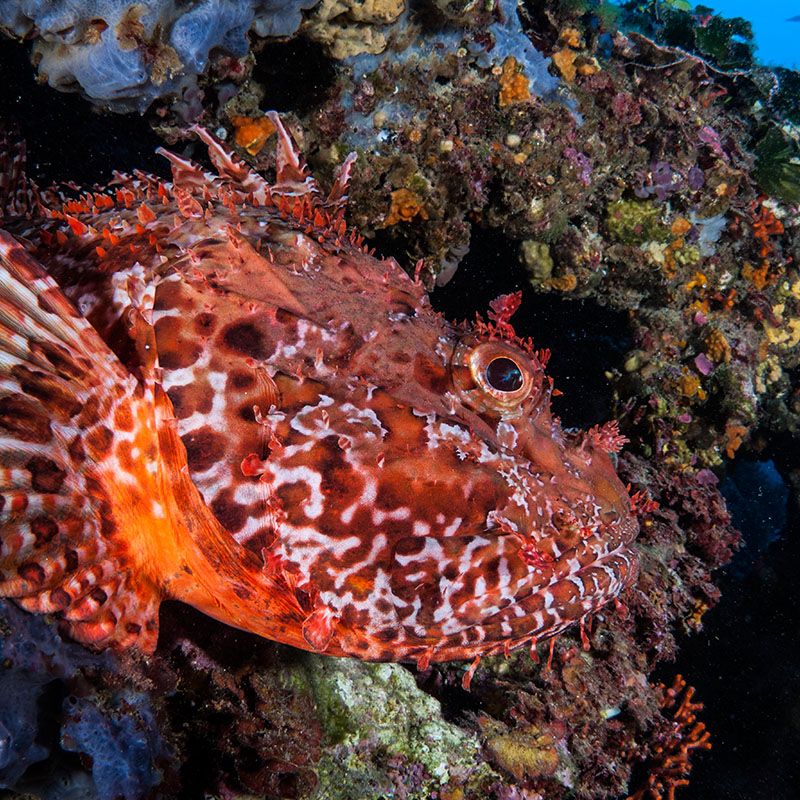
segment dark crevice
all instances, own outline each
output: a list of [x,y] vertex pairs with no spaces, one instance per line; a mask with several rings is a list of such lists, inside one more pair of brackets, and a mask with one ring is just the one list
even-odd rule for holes
[[782,538],[754,557],[745,573],[726,571],[719,581],[723,602],[705,615],[703,634],[683,639],[677,661],[660,669],[657,676],[666,682],[676,673],[682,673],[696,689],[696,698],[705,704],[701,717],[712,734],[713,752],[693,758],[694,766],[689,786],[681,793],[682,800],[702,800],[712,797],[722,800],[767,800],[794,797],[800,777],[800,762],[795,756],[800,750],[800,674],[796,667],[797,631],[800,627],[800,609],[793,592],[786,589],[796,583],[796,571],[800,558],[800,521],[793,520]]
[[27,174],[41,186],[68,181],[75,181],[86,187],[109,183],[114,171],[127,172],[137,169],[166,176],[170,173],[166,161],[154,152],[163,143],[151,129],[146,117],[135,114],[114,114],[92,111],[89,102],[79,95],[60,92],[36,81],[34,67],[30,64],[30,46],[4,40],[0,45],[0,75],[7,86],[14,86],[13,91],[0,91],[0,122],[18,126],[27,146]]
[[264,88],[265,94],[261,104],[261,108],[281,111],[291,111],[301,116],[322,106],[336,76],[335,62],[326,55],[322,46],[302,36],[287,42],[268,43],[259,51],[253,73],[253,80]]
[[554,398],[553,409],[565,426],[586,428],[610,419],[612,403],[612,387],[605,375],[606,371],[620,367],[625,354],[632,346],[627,315],[589,300],[562,299],[553,293],[539,293],[532,288],[517,253],[518,243],[498,231],[473,228],[470,250],[461,263],[454,277],[446,286],[435,290],[431,297],[433,306],[451,320],[474,319],[476,311],[486,316],[489,302],[499,295],[523,290],[523,303],[512,321],[518,336],[532,338],[535,346],[552,350],[548,371],[563,396]]

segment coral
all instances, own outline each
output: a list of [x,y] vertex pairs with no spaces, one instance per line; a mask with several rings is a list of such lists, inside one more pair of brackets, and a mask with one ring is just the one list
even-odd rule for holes
[[592,166],[590,158],[585,154],[578,151],[572,147],[568,147],[564,149],[564,154],[573,166],[580,182],[584,186],[589,186],[591,182]]
[[526,240],[521,243],[520,250],[520,256],[530,276],[531,281],[537,284],[542,284],[550,278],[553,270],[554,263],[550,250],[550,246],[546,243],[533,240]]
[[132,686],[120,692],[105,686],[106,678],[113,684],[122,667],[111,654],[94,655],[77,644],[62,640],[52,625],[40,617],[29,615],[3,600],[0,604],[0,654],[4,661],[4,670],[0,678],[0,724],[3,735],[0,753],[0,786],[6,788],[39,786],[44,791],[48,780],[28,778],[28,767],[48,759],[64,759],[63,752],[78,752],[91,766],[91,776],[75,771],[64,775],[65,783],[84,788],[88,796],[102,800],[116,800],[121,795],[127,800],[139,800],[162,781],[162,773],[155,764],[166,761],[174,755],[161,736],[150,696]]
[[0,707],[0,788],[13,788],[31,765],[46,759],[50,753],[50,749],[38,742],[39,726],[37,707],[40,699],[44,694],[44,688],[49,681],[47,676],[32,674],[25,670],[13,669],[5,669],[0,678],[0,697],[5,698]]
[[308,797],[318,783],[313,768],[321,753],[321,731],[302,656],[295,658],[292,652],[225,628],[202,626],[188,613],[169,621],[169,630],[154,668],[158,687],[173,687],[162,711],[172,730],[179,730],[183,756],[184,797],[210,793],[216,796],[249,795],[288,798]]
[[717,328],[711,328],[705,336],[705,342],[706,352],[711,360],[715,362],[729,363],[731,359],[731,348],[729,343],[724,334]]
[[785,119],[796,124],[800,123],[800,75],[798,71],[778,66],[773,71],[777,85],[770,94],[770,107],[779,118]]
[[[418,688],[411,673],[399,665],[358,663],[352,660],[312,658],[306,660],[307,678],[319,712],[328,747],[317,767],[319,782],[315,796],[327,800],[376,800],[388,796],[423,799],[455,777],[464,782],[478,769],[479,744],[475,737],[444,720],[438,703]],[[377,768],[379,753],[395,765],[388,774]],[[404,786],[407,793],[397,794]]]
[[654,161],[646,172],[640,172],[638,176],[641,185],[635,189],[636,197],[647,198],[653,196],[662,201],[672,194],[682,189],[684,184],[684,178],[682,174],[674,169],[670,163],[665,161]]
[[112,696],[109,700],[103,701],[96,697],[68,697],[65,701],[65,720],[62,726],[61,745],[66,750],[85,754],[91,761],[92,777],[99,800],[116,800],[121,796],[126,800],[136,800],[147,795],[151,789],[161,783],[162,775],[157,766],[158,762],[165,762],[172,756],[160,734],[154,714],[146,695],[128,690]]
[[96,104],[116,111],[145,110],[155,99],[171,95],[186,95],[197,89],[196,76],[207,68],[211,51],[216,48],[236,57],[243,57],[249,50],[247,33],[258,13],[262,35],[284,35],[293,33],[300,21],[300,9],[313,4],[314,0],[300,0],[263,3],[259,0],[203,0],[190,6],[171,0],[92,0],[83,4],[68,1],[11,0],[0,5],[0,26],[14,36],[34,39],[33,59],[38,68],[40,78],[56,88],[66,91],[79,90]]
[[308,17],[303,26],[304,34],[325,45],[332,57],[339,59],[344,59],[364,54],[378,54],[386,49],[388,32],[406,8],[405,0],[322,0]]
[[783,302],[772,306],[770,318],[763,321],[763,327],[769,343],[785,350],[791,350],[800,345],[800,317],[794,316],[785,318],[786,307]]
[[533,725],[517,727],[511,730],[486,716],[478,720],[490,759],[501,768],[514,776],[516,780],[521,781],[526,777],[548,777],[554,775],[561,761],[556,748],[557,740],[552,734],[543,731]]
[[772,253],[774,248],[770,242],[770,237],[779,235],[784,233],[784,227],[781,221],[775,215],[772,210],[762,203],[758,208],[757,213],[753,216],[752,223],[752,228],[754,237],[761,245],[759,253],[762,257],[766,257]]
[[620,27],[633,28],[659,39],[669,45],[702,57],[719,68],[734,70],[751,66],[753,61],[754,43],[751,23],[741,17],[727,18],[709,12],[700,25],[692,10],[692,4],[678,0],[672,0],[657,6],[653,4],[635,4],[616,17]]
[[703,709],[703,704],[693,701],[694,689],[687,686],[682,676],[677,675],[671,687],[660,684],[658,688],[663,694],[661,708],[668,716],[670,723],[668,730],[661,734],[652,751],[650,762],[646,765],[647,777],[643,785],[629,796],[628,800],[675,800],[675,789],[689,784],[688,778],[691,772],[690,758],[693,751],[711,749],[710,733],[706,729],[704,723],[698,721],[696,714]]
[[714,255],[716,250],[715,246],[722,236],[727,225],[726,215],[722,213],[708,218],[698,217],[693,211],[690,215],[691,226],[697,231],[697,238],[696,243],[702,256],[706,257]]
[[498,101],[500,108],[505,108],[514,104],[530,100],[531,96],[529,81],[513,56],[508,56],[503,62],[499,78],[500,88]]
[[409,222],[418,217],[423,220],[428,220],[428,214],[421,199],[416,193],[409,189],[405,188],[395,189],[391,194],[391,204],[389,212],[384,221],[383,225],[387,227],[402,222]]
[[285,37],[290,36],[298,30],[302,21],[302,12],[315,6],[320,0],[257,0],[255,7],[255,16],[252,30],[260,37]]
[[516,0],[498,0],[496,5],[501,19],[492,23],[488,29],[495,41],[491,53],[492,61],[496,64],[502,63],[510,56],[515,58],[530,82],[530,90],[533,95],[546,98],[553,97],[559,87],[559,81],[548,72],[549,60],[535,48],[523,31],[518,14]]
[[252,155],[257,155],[263,148],[267,140],[275,131],[275,127],[268,116],[256,117],[250,117],[233,115],[229,118],[235,129],[235,135],[234,139],[237,145]]
[[754,176],[764,190],[786,202],[796,204],[800,203],[800,165],[795,161],[798,149],[796,143],[786,138],[776,126],[770,126],[755,147],[756,163]]
[[567,83],[572,83],[578,74],[586,76],[596,73],[599,68],[598,62],[592,57],[587,57],[580,52],[584,46],[583,39],[580,31],[573,27],[567,27],[561,31],[559,40],[563,47],[553,53],[552,60]]
[[699,248],[693,245],[688,245],[681,239],[677,239],[668,247],[667,265],[672,270],[676,265],[682,267],[693,266],[701,262],[701,253]]
[[725,452],[728,458],[733,458],[736,452],[743,442],[748,430],[746,426],[739,424],[734,421],[729,421],[725,428]]
[[[405,10],[395,22],[380,26],[362,25],[386,33],[386,51],[380,56],[369,53],[347,55],[321,105],[295,128],[304,131],[310,155],[319,154],[315,167],[322,175],[334,168],[351,149],[360,154],[352,194],[356,225],[402,247],[408,242],[410,257],[425,259],[426,269],[434,274],[446,265],[445,282],[465,253],[470,237],[471,215],[480,218],[492,180],[503,179],[508,164],[519,165],[510,199],[520,217],[522,197],[532,204],[537,197],[532,176],[551,168],[531,151],[538,147],[532,135],[542,107],[552,107],[552,116],[563,116],[564,136],[575,120],[563,112],[576,104],[559,79],[548,71],[550,62],[526,35],[526,19],[513,2],[504,2],[458,14],[449,8],[431,24],[431,16]],[[413,226],[385,224],[388,194],[400,189],[407,189],[422,199],[427,219],[417,215]],[[236,116],[259,116],[254,81],[248,79],[225,107]],[[541,228],[524,237],[546,240],[568,222],[554,196],[543,211]],[[576,169],[582,181],[591,170],[591,154],[576,149]],[[494,113],[489,130],[483,117],[488,102]],[[475,128],[462,127],[462,121],[475,119]],[[220,114],[220,124],[230,129],[230,121]],[[267,156],[258,166],[271,166]],[[509,130],[511,118],[519,129]],[[551,221],[551,208],[558,218]]]

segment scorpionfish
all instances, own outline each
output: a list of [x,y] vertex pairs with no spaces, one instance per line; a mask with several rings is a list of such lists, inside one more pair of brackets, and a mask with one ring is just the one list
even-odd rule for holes
[[91,646],[156,648],[160,601],[174,598],[232,626],[306,650],[370,660],[429,662],[480,658],[552,637],[617,597],[635,578],[638,567],[632,543],[639,529],[611,456],[623,441],[614,423],[584,431],[565,431],[549,409],[553,383],[545,371],[547,355],[516,337],[509,319],[520,299],[508,294],[494,302],[487,322],[451,324],[433,310],[421,282],[408,276],[393,259],[379,259],[345,223],[346,192],[354,154],[341,165],[330,193],[323,194],[278,115],[270,112],[277,140],[276,177],[271,185],[201,127],[192,129],[208,148],[213,172],[168,151],[172,182],[141,173],[117,175],[110,186],[67,198],[54,190],[40,191],[24,177],[24,147],[6,145],[0,239],[0,591],[28,611],[55,614],[73,638]]

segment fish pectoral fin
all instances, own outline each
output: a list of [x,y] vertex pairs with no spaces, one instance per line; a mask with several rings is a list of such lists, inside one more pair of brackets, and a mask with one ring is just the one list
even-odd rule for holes
[[162,595],[157,550],[158,538],[169,534],[157,483],[158,446],[152,394],[134,379],[42,268],[12,236],[0,230],[0,583],[0,595],[13,598],[27,611],[57,613],[74,639],[97,647],[135,645],[146,652],[155,649],[158,632],[158,611]]
[[[332,647],[335,617],[323,609],[309,615],[283,575],[269,573],[256,555],[236,542],[209,510],[189,474],[185,447],[179,436],[172,404],[158,381],[156,363],[143,365],[141,382],[129,373],[86,319],[78,313],[55,282],[13,237],[0,230],[0,596],[12,598],[27,611],[56,614],[74,639],[97,648],[134,646],[149,653],[157,646],[159,605],[165,597],[181,600],[230,625],[297,646],[321,650]],[[132,334],[145,353],[153,348],[146,311],[135,315]]]

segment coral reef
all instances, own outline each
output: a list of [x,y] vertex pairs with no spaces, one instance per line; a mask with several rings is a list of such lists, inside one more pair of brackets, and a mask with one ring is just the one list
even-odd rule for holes
[[[316,768],[319,781],[315,795],[322,800],[347,800],[354,796],[368,800],[379,800],[384,797],[424,798],[451,782],[456,785],[478,780],[480,746],[476,736],[443,719],[437,702],[418,688],[411,673],[399,665],[386,664],[366,665],[347,660],[308,658],[303,678],[310,685],[323,729],[327,746]],[[481,769],[484,780],[492,774],[489,770]]]
[[[651,499],[642,506],[643,526],[639,541],[642,570],[638,584],[626,595],[624,608],[596,615],[586,629],[563,634],[549,649],[494,660],[479,668],[472,681],[470,704],[473,724],[481,737],[488,761],[501,774],[513,776],[516,786],[544,798],[578,797],[582,798],[617,797],[647,778],[646,764],[656,765],[675,737],[676,718],[672,703],[664,703],[664,688],[646,680],[654,665],[675,656],[679,631],[699,630],[703,614],[720,599],[712,580],[712,571],[728,561],[738,540],[712,474],[693,476],[674,470],[657,469],[631,453],[621,456],[620,469],[634,487],[646,487]],[[436,696],[450,699],[461,675],[457,667],[440,667],[419,679]],[[688,760],[681,761],[688,774]]]
[[702,711],[703,703],[693,702],[694,688],[688,686],[679,674],[671,687],[659,686],[663,696],[660,707],[669,713],[673,727],[653,749],[653,761],[648,770],[645,784],[633,793],[628,800],[665,800],[674,800],[676,788],[689,784],[688,777],[691,771],[690,757],[693,750],[711,750],[710,735],[702,722],[697,721],[696,712]]
[[[161,735],[151,696],[133,683],[123,687],[121,664],[109,653],[95,655],[80,646],[62,639],[53,626],[41,618],[30,615],[5,600],[0,601],[0,654],[2,658],[0,720],[2,739],[0,788],[15,788],[42,796],[57,797],[66,784],[98,800],[138,800],[163,781],[160,767],[173,756]],[[51,766],[45,771],[36,770],[48,759]],[[80,754],[80,760],[69,759],[68,753]],[[54,776],[52,764],[60,765]]]
[[333,58],[344,59],[364,54],[377,54],[383,52],[387,45],[387,37],[392,31],[392,23],[397,21],[406,8],[406,0],[321,0],[303,25],[303,33],[324,45]]
[[91,761],[91,775],[99,800],[116,800],[120,795],[127,800],[135,800],[150,793],[151,789],[161,783],[162,775],[156,763],[165,761],[172,755],[163,741],[147,695],[127,690],[103,700],[97,697],[67,697],[61,736],[61,747],[66,751],[85,754]]
[[[509,259],[518,258],[527,290],[583,311],[585,301],[625,312],[632,346],[607,374],[622,432],[631,440],[618,464],[641,504],[640,577],[617,610],[602,612],[545,648],[484,660],[466,693],[460,688],[467,665],[453,664],[421,670],[318,660],[219,631],[213,642],[196,619],[176,617],[152,668],[120,680],[102,711],[107,744],[136,736],[156,764],[162,744],[152,737],[151,719],[186,766],[178,780],[185,789],[274,797],[439,797],[445,800],[539,800],[679,797],[693,754],[708,744],[691,692],[661,684],[683,636],[701,631],[706,613],[720,601],[716,574],[739,544],[720,490],[733,458],[769,458],[777,449],[800,487],[795,455],[800,449],[800,253],[797,73],[754,66],[749,30],[712,16],[704,26],[692,15],[662,2],[660,18],[638,9],[619,11],[615,22],[601,3],[475,4],[439,1],[408,9],[397,3],[323,3],[306,15],[305,45],[336,60],[315,102],[287,116],[318,174],[329,176],[353,148],[359,153],[352,180],[350,217],[377,247],[411,268],[423,258],[422,279],[443,286],[486,231],[503,237]],[[256,168],[273,170],[263,68],[275,51],[269,45],[244,59],[233,45],[228,59],[213,54],[192,113],[233,142]],[[57,735],[44,743],[27,735],[54,668],[33,669],[17,661],[5,678],[24,701],[0,714],[9,744],[0,753],[0,775],[6,785],[20,785],[29,767],[66,752]],[[155,717],[140,713],[137,732],[118,724],[125,682],[149,694]],[[181,140],[185,109],[162,104],[151,122],[170,141]],[[156,87],[149,76],[115,107],[142,108],[139,96],[162,97],[177,76]],[[300,24],[298,5],[276,3],[274,17],[288,19],[283,33]],[[279,34],[263,11],[252,27],[259,37]],[[69,762],[72,778],[98,784],[93,771]],[[56,638],[50,652],[77,659],[69,644]],[[93,656],[77,671],[96,686]],[[135,777],[143,793],[157,773],[140,770]],[[485,264],[485,271],[511,271],[502,259]],[[30,623],[15,610],[10,624],[24,631]],[[175,785],[166,770],[160,786],[166,797]]]
[[[793,126],[746,114],[749,103],[768,104],[774,92],[760,89],[766,78],[757,69],[728,71],[733,56],[724,56],[717,22],[698,32],[698,56],[635,34],[604,31],[588,5],[561,3],[533,12],[501,4],[468,19],[448,8],[427,36],[389,39],[392,58],[357,57],[338,73],[326,100],[298,124],[321,171],[329,170],[353,147],[360,154],[352,191],[355,223],[382,248],[425,263],[424,274],[442,286],[451,278],[478,230],[499,230],[518,246],[535,288],[569,298],[588,297],[630,312],[636,346],[614,375],[621,406],[638,405],[629,415],[646,450],[695,468],[719,465],[747,441],[763,408],[778,404],[784,417],[797,415],[786,406],[788,382],[798,364],[794,346],[800,332],[797,217],[790,212],[798,184],[793,156],[799,137]],[[527,29],[536,47],[519,48],[518,39]],[[551,57],[563,83],[543,73]],[[670,9],[671,17],[689,25],[690,15]],[[421,22],[401,19],[410,29],[419,31]],[[784,93],[793,84],[783,75]]]

